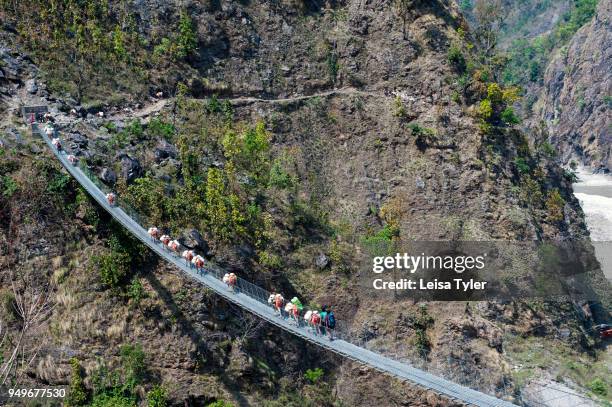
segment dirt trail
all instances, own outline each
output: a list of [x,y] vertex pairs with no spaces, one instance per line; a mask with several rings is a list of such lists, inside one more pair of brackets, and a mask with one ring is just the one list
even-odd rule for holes
[[[228,101],[235,106],[242,106],[257,103],[268,103],[273,104],[290,103],[320,97],[324,97],[336,95],[380,96],[387,97],[389,95],[381,91],[364,91],[351,87],[346,87],[317,93],[309,95],[300,95],[291,97],[271,99],[244,96],[231,98],[219,98],[223,101]],[[156,113],[160,111],[165,107],[173,104],[174,99],[162,99],[147,105],[138,110],[122,111],[115,114],[110,114],[109,118],[115,120],[123,120],[133,118],[142,118]]]

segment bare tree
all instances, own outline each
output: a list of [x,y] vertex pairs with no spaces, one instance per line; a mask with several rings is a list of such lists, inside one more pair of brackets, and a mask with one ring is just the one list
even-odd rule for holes
[[250,339],[255,338],[263,326],[264,322],[260,319],[255,317],[251,313],[242,311],[236,307],[232,306],[232,310],[234,314],[235,314],[241,328],[237,340],[241,344],[245,344]]
[[474,14],[478,22],[478,26],[476,33],[480,41],[484,48],[485,55],[490,56],[497,43],[497,38],[503,19],[503,9],[501,0],[477,0],[474,7]]
[[[32,337],[36,330],[51,314],[53,307],[50,297],[51,290],[48,284],[44,285],[37,284],[32,277],[31,273],[27,273],[21,280],[21,287],[17,286],[15,278],[11,281],[14,298],[13,305],[16,315],[20,321],[20,329],[14,340],[10,341],[10,355],[0,367],[0,385],[4,385],[9,378],[19,376],[30,366],[37,355],[43,342]],[[8,332],[0,332],[1,339],[0,346],[4,341],[8,341]]]

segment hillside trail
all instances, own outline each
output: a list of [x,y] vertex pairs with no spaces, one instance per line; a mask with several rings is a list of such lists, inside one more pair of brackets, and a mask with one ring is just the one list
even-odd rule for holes
[[[338,95],[375,96],[389,97],[395,95],[395,92],[371,91],[357,89],[353,87],[344,87],[306,95],[295,95],[290,97],[278,98],[267,98],[243,96],[224,98],[218,98],[222,101],[227,101],[236,106],[242,106],[257,103],[279,104],[296,102],[320,97],[324,97]],[[165,99],[159,99],[139,109],[133,110],[131,109],[110,114],[109,118],[115,120],[122,120],[146,117],[159,112],[165,107],[173,104],[176,98],[167,98]]]

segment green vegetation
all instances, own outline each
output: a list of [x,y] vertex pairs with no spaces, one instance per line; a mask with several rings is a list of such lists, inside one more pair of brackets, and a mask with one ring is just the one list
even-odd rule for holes
[[461,49],[457,44],[453,43],[450,47],[447,54],[448,61],[452,64],[459,73],[463,73],[466,68],[466,60]]
[[549,192],[545,203],[548,214],[549,219],[553,222],[561,222],[564,218],[564,214],[563,209],[565,202],[558,189],[556,188]]
[[324,374],[324,373],[323,369],[319,368],[315,368],[317,369],[307,369],[305,373],[304,372],[304,376],[310,383],[315,384],[321,379]]
[[519,99],[519,89],[515,87],[505,88],[494,82],[487,85],[487,97],[480,101],[479,110],[479,114],[481,121],[481,130],[486,133],[490,132],[494,126],[511,125],[521,122],[510,105]]
[[595,379],[591,381],[588,385],[589,388],[597,395],[602,397],[606,397],[608,393],[607,385],[606,384],[603,380],[599,378],[595,378]]
[[128,7],[111,7],[108,2],[101,0],[72,1],[63,0],[52,2],[18,2],[0,1],[3,17],[6,21],[15,23],[20,40],[37,62],[46,76],[45,80],[52,91],[60,93],[69,93],[81,103],[105,101],[120,102],[129,97],[146,95],[150,81],[149,72],[153,70],[177,71],[198,50],[197,30],[186,11],[178,13],[166,31],[171,34],[163,38],[154,32],[147,36],[138,28],[136,11]]
[[71,371],[71,375],[69,388],[66,401],[66,405],[70,407],[74,407],[81,406],[85,405],[88,395],[84,383],[82,369],[79,362],[75,357],[70,360]]
[[421,305],[419,308],[419,312],[416,317],[410,319],[411,325],[415,331],[415,335],[414,340],[415,345],[422,357],[426,357],[429,352],[431,348],[431,343],[428,337],[426,332],[429,327],[434,324],[434,319],[428,314],[426,305]]
[[10,176],[6,175],[1,178],[2,183],[2,194],[5,198],[9,198],[13,196],[16,191],[18,190],[18,186],[14,179]]
[[554,50],[566,44],[577,30],[591,19],[595,12],[598,0],[572,0],[570,10],[565,13],[552,31],[532,39],[521,38],[514,41],[508,51],[508,63],[505,67],[502,74],[503,82],[508,85],[523,85],[541,80],[546,66]]
[[[143,260],[144,248],[140,243],[129,235],[118,225],[112,223],[111,235],[107,242],[108,249],[106,252],[92,256],[90,268],[97,271],[101,283],[105,286],[115,290],[121,288],[129,280],[132,267],[138,265]],[[130,287],[129,295],[131,294],[134,287]]]
[[400,96],[396,96],[394,100],[394,108],[393,115],[401,119],[405,118],[407,113]]

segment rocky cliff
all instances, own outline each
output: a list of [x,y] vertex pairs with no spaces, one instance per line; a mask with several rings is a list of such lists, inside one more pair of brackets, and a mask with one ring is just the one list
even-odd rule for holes
[[601,1],[591,22],[583,27],[576,33],[567,47],[562,49],[546,69],[543,94],[541,102],[539,115],[546,123],[551,139],[560,152],[562,161],[567,163],[573,160],[590,167],[594,170],[608,172],[612,165],[612,133],[610,125],[612,115],[610,95],[612,90],[612,74],[610,68],[612,61],[612,52],[609,45],[612,37],[611,25],[612,9],[610,2]]

